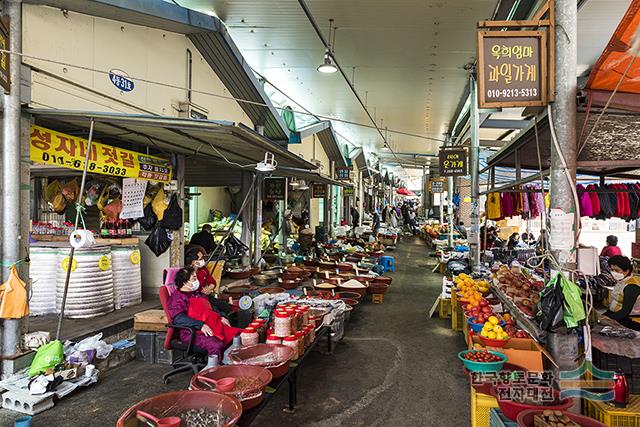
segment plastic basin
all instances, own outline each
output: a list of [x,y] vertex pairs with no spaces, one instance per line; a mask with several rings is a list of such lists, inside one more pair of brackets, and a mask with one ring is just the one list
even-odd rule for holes
[[142,424],[136,419],[136,412],[140,410],[160,418],[177,416],[182,418],[186,411],[193,409],[197,410],[204,409],[213,412],[220,411],[228,421],[222,425],[228,427],[235,425],[242,414],[242,406],[236,398],[219,393],[209,391],[190,390],[186,391],[180,391],[161,394],[139,402],[123,412],[117,422],[117,427],[137,427]]
[[243,412],[260,404],[264,398],[264,389],[271,381],[273,377],[270,371],[264,367],[248,365],[227,365],[225,366],[220,366],[203,371],[191,378],[190,385],[190,390],[211,390],[209,385],[198,378],[202,376],[216,380],[223,378],[254,378],[256,382],[255,386],[241,389],[242,384],[238,384],[231,390],[222,394],[231,396],[239,400],[242,404]]
[[372,282],[369,287],[368,292],[372,294],[385,294],[388,290],[389,289],[389,285],[384,283],[376,282]]
[[336,295],[340,298],[347,298],[354,299],[358,300],[362,298],[362,296],[360,293],[348,291],[340,291],[342,292],[337,292]]
[[468,353],[478,352],[478,350],[466,350],[458,353],[458,357],[463,363],[466,369],[472,372],[497,372],[501,370],[509,358],[505,355],[499,352],[489,351],[489,352],[497,356],[501,357],[502,361],[492,362],[478,362],[465,359],[464,356]]
[[[571,412],[562,411],[563,415],[565,415],[573,421],[578,424],[582,427],[607,427],[606,425],[592,418],[581,415],[570,413]],[[526,410],[519,413],[517,420],[518,427],[534,427],[534,416],[537,415],[542,414],[543,410]]]
[[339,298],[343,301],[348,305],[352,307],[355,307],[359,303],[357,299],[349,298]]
[[510,338],[504,339],[506,340],[492,339],[488,338],[481,335],[478,335],[480,340],[484,345],[486,347],[501,348],[505,346],[508,342]]
[[293,358],[295,350],[293,348],[281,345],[271,344],[257,344],[257,345],[242,347],[234,350],[228,355],[233,364],[258,366],[266,368],[270,371],[274,379],[281,377],[287,373],[289,366],[289,361]]
[[[467,317],[467,322],[469,325],[471,330],[479,335],[482,331],[484,324],[477,324],[473,322],[476,318],[477,317],[469,317],[468,319]],[[499,325],[504,327],[505,323],[504,321],[500,321]]]
[[554,390],[554,394],[559,402],[558,404],[548,405],[532,405],[509,400],[500,400],[495,386],[493,386],[490,393],[496,398],[500,409],[506,417],[513,421],[516,421],[519,414],[526,410],[532,410],[534,409],[539,411],[550,410],[566,411],[573,403],[571,399],[567,398],[560,401],[559,398],[559,392]]

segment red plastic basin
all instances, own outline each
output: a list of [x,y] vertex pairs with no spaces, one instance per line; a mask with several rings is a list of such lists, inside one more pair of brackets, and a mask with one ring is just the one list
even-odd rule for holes
[[203,371],[191,378],[190,387],[193,390],[199,390],[210,391],[211,389],[209,385],[197,377],[203,376],[211,379],[218,380],[224,378],[255,378],[256,382],[255,387],[241,390],[237,388],[238,384],[231,390],[222,394],[231,396],[239,400],[242,404],[243,412],[260,404],[264,398],[264,388],[272,381],[272,373],[267,369],[259,366],[245,365],[227,365],[217,367]]
[[295,350],[293,348],[281,345],[271,344],[258,344],[256,345],[242,347],[232,351],[229,355],[230,360],[234,364],[260,366],[268,369],[271,373],[274,379],[281,377],[287,373],[289,366],[289,361],[293,358]]
[[220,411],[228,420],[222,427],[231,427],[237,422],[242,414],[242,406],[236,398],[219,393],[208,391],[202,391],[190,390],[188,391],[180,391],[161,394],[142,401],[134,405],[123,413],[117,421],[117,427],[136,427],[143,424],[136,419],[136,412],[140,410],[160,418],[176,416],[180,417],[187,411],[191,409],[205,409],[214,412]]
[[[582,415],[579,415],[564,411],[562,411],[564,415],[568,416],[571,420],[578,424],[582,427],[607,427],[606,425],[592,418],[587,417]],[[517,418],[518,427],[534,427],[534,416],[542,413],[544,411],[538,410],[528,410],[520,412]]]
[[531,405],[508,400],[500,400],[495,385],[491,390],[491,394],[496,398],[500,409],[506,417],[513,421],[516,421],[519,414],[526,410],[552,410],[565,411],[571,407],[573,403],[571,399],[567,398],[560,400],[559,397],[559,392],[554,390],[554,394],[559,402],[561,403],[553,405]]

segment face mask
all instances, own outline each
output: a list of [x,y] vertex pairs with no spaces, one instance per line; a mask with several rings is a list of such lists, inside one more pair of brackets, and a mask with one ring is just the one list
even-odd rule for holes
[[193,292],[198,290],[200,286],[199,281],[196,279],[191,282],[187,282],[187,284],[186,284],[189,291]]
[[205,263],[205,261],[203,260],[197,260],[196,263],[196,267],[200,268],[204,267]]
[[624,279],[625,277],[626,276],[622,273],[616,271],[612,271],[611,274],[613,278],[617,281],[620,281]]

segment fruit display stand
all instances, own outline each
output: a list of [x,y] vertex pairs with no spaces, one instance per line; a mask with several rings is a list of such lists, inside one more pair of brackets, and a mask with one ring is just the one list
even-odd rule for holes
[[490,412],[491,408],[498,408],[498,402],[493,396],[476,392],[474,388],[470,386],[470,394],[471,398],[470,402],[471,424],[472,427],[491,427],[490,420],[491,419]]
[[502,304],[504,309],[510,313],[518,325],[538,341],[541,333],[538,323],[527,316],[520,310],[509,296],[508,296],[494,283],[491,289],[494,296],[499,299]]
[[453,286],[453,282],[446,277],[448,276],[443,276],[442,292],[438,299],[439,311],[439,318],[443,319],[450,318],[452,313],[451,296],[451,291]]
[[[498,348],[496,350],[506,355],[511,363],[531,371],[540,372],[544,370],[544,355],[542,347],[532,339],[528,338],[510,338],[504,347]],[[472,335],[468,345],[468,349],[484,349],[485,347],[477,335]],[[485,348],[492,349],[490,346]]]
[[456,292],[452,291],[451,294],[451,329],[454,331],[462,331],[463,325],[466,321],[463,311],[461,307],[458,302]]
[[617,408],[604,402],[594,401],[583,399],[582,404],[582,411],[584,415],[593,418],[610,427],[640,427],[640,395],[631,395],[629,403],[626,408]]

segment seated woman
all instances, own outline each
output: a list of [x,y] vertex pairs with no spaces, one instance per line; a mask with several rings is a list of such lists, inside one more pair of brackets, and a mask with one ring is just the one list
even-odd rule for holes
[[616,281],[608,311],[603,314],[609,317],[628,328],[636,330],[640,330],[640,324],[632,320],[630,316],[640,316],[640,280],[633,275],[633,270],[631,262],[629,258],[619,255],[608,258],[608,264],[610,267],[612,276]]
[[[172,323],[178,326],[192,327],[196,330],[195,345],[206,350],[209,355],[216,354],[221,361],[225,347],[232,341],[233,337],[240,333],[242,329],[230,327],[228,321],[212,310],[207,296],[199,291],[200,285],[195,271],[188,267],[177,272],[175,279],[175,284],[178,289],[169,297],[168,308]],[[180,330],[180,340],[188,342],[190,335],[189,330]]]
[[185,267],[192,267],[196,272],[197,278],[200,285],[199,291],[208,296],[210,303],[215,311],[228,318],[232,316],[233,310],[231,306],[225,301],[216,298],[214,294],[216,289],[217,283],[208,270],[205,265],[204,252],[200,249],[197,248],[186,253],[185,260]]

